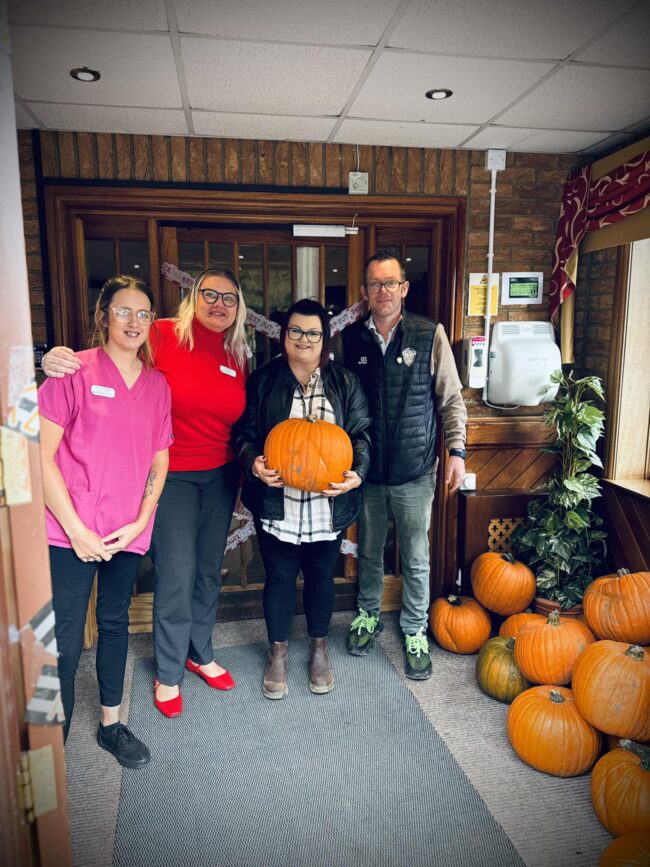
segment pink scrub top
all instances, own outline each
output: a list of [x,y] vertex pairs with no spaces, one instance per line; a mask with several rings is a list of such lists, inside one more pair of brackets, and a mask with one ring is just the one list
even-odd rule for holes
[[[77,352],[82,367],[75,374],[59,379],[50,378],[38,389],[39,413],[65,430],[55,457],[76,512],[83,523],[102,538],[138,517],[146,482],[155,454],[168,448],[172,442],[170,389],[161,373],[143,365],[139,378],[129,390],[117,367],[104,350],[100,348]],[[46,509],[46,525],[50,545],[71,548],[70,541],[56,518]],[[145,530],[124,550],[142,555],[149,549],[154,519],[153,514]]]

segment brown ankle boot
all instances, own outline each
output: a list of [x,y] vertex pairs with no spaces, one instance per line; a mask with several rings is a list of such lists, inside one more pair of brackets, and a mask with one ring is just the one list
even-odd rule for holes
[[264,674],[263,685],[263,693],[266,698],[271,699],[283,699],[288,693],[287,679],[288,659],[288,641],[282,642],[274,642],[269,645],[268,652],[268,663]]
[[328,693],[333,689],[334,683],[334,679],[328,656],[327,643],[327,637],[311,638],[309,661],[310,689],[313,693],[320,694]]

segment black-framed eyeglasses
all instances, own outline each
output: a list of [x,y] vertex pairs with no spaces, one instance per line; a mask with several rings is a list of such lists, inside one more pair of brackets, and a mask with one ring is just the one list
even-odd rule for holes
[[223,304],[227,307],[235,307],[238,303],[238,294],[229,292],[222,293],[211,289],[198,289],[199,293],[202,295],[203,299],[207,304],[211,305],[215,304],[218,298],[221,298]]
[[366,285],[366,289],[369,294],[378,294],[383,287],[391,294],[397,293],[405,281],[401,281],[394,279],[381,282],[383,281],[369,281]]
[[300,340],[304,335],[307,339],[309,343],[315,344],[319,342],[323,336],[323,332],[318,330],[312,329],[307,331],[295,326],[289,326],[286,333],[291,340],[296,341]]
[[155,312],[143,309],[134,311],[130,308],[124,307],[110,307],[109,309],[112,311],[116,320],[122,322],[129,322],[132,316],[134,316],[140,324],[151,324],[155,318]]

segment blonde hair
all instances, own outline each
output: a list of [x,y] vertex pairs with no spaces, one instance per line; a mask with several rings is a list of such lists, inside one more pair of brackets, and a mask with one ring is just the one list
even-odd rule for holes
[[[155,317],[153,294],[145,282],[139,278],[129,275],[124,274],[111,277],[106,280],[101,289],[96,303],[94,315],[95,329],[93,344],[104,346],[108,343],[108,326],[107,319],[112,301],[115,294],[122,289],[132,289],[142,292],[148,299]],[[153,367],[153,358],[148,334],[146,339],[138,351],[138,356],[147,367]]]
[[236,290],[239,299],[235,319],[231,326],[227,329],[224,346],[226,350],[235,360],[241,371],[245,368],[247,356],[247,344],[245,330],[246,308],[240,285],[236,277],[229,269],[207,268],[197,275],[191,289],[181,303],[174,319],[174,331],[180,347],[194,349],[193,324],[196,313],[199,292],[204,281],[211,276],[223,277],[229,281]]

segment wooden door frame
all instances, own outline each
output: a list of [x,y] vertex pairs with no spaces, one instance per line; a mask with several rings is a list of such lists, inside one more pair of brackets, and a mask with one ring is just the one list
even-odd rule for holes
[[[418,228],[440,223],[441,281],[439,320],[445,327],[452,347],[456,347],[462,335],[463,312],[462,308],[465,247],[466,203],[463,197],[444,197],[350,196],[333,194],[282,193],[233,189],[201,189],[150,185],[130,186],[118,183],[86,185],[43,181],[50,271],[50,299],[54,342],[78,347],[75,320],[66,288],[73,285],[79,293],[83,284],[75,251],[80,242],[80,225],[84,218],[140,218],[148,222],[150,239],[155,236],[154,226],[169,223],[185,223],[260,225],[286,225],[294,223],[351,224],[364,228],[382,224]],[[433,509],[434,556],[431,563],[433,598],[451,589],[456,575],[456,533],[450,531],[456,512],[456,495],[450,496],[444,484],[440,484]],[[157,298],[169,290],[159,272],[160,262],[155,262],[150,270],[151,288]],[[367,233],[368,253],[375,252],[374,231]],[[444,477],[447,453],[441,448],[440,475]]]

